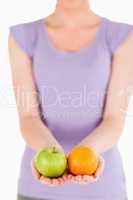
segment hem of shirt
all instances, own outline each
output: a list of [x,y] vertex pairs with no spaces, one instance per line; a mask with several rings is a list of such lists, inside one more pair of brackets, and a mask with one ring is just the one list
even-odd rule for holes
[[37,196],[33,195],[35,196],[31,195],[26,195],[22,193],[18,192],[17,195],[27,198],[38,200],[49,200],[47,199],[58,200],[56,199],[61,200],[69,200],[67,199],[72,200],[74,199],[79,200],[84,200],[82,199],[87,200],[106,200],[104,199],[109,200],[128,200],[128,196],[127,195],[125,196],[119,196],[113,195],[109,197],[101,196],[100,197],[96,196],[86,196],[88,197],[82,196],[78,197],[76,196],[72,196],[70,197],[66,195],[64,196],[62,196],[62,193],[60,199],[59,196],[61,194],[56,193],[52,193],[52,195],[48,194],[50,193],[44,193],[47,195],[44,197]]
[[[29,193],[28,194],[26,190],[23,186],[23,190],[22,187],[18,188],[17,194],[24,197],[31,198],[39,200],[43,200],[47,199],[58,200],[56,199],[61,200],[69,200],[67,199],[72,200],[74,199],[79,200],[83,199],[86,200],[106,200],[104,199],[109,200],[128,200],[128,196],[127,191],[123,191],[123,193],[121,194],[107,194],[109,195],[103,194],[95,195],[91,194],[89,195],[88,193],[88,196],[84,195],[74,194],[62,193],[60,194],[59,192],[55,192],[55,191],[51,193],[46,191],[45,191],[43,195],[42,193],[38,194],[33,190],[33,192],[29,191]],[[25,183],[25,187],[29,187],[26,185]]]

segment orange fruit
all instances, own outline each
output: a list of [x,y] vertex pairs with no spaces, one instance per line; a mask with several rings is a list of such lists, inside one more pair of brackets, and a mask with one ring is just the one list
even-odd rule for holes
[[69,153],[68,158],[68,167],[70,172],[75,175],[92,175],[96,170],[98,166],[98,157],[92,149],[84,146],[78,146],[80,147],[76,147]]

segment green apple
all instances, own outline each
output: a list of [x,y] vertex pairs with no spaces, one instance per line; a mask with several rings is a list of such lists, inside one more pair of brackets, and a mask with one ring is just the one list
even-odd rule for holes
[[67,160],[65,155],[63,151],[56,149],[58,148],[52,147],[53,148],[48,147],[50,148],[44,148],[37,152],[34,158],[35,166],[35,167],[39,172],[42,175],[46,177],[52,178],[53,177],[58,177],[62,175],[66,169],[67,165]]

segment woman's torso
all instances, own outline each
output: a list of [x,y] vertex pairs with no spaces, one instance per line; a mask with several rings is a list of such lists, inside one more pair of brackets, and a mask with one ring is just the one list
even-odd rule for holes
[[[25,49],[32,57],[33,61],[33,74],[39,96],[40,112],[42,119],[47,126],[51,129],[53,134],[61,144],[67,153],[74,145],[78,143],[95,129],[101,121],[106,100],[106,94],[111,76],[111,61],[113,52],[117,47],[125,38],[132,27],[126,24],[116,23],[104,18],[103,21],[95,39],[91,45],[76,52],[72,53],[56,49],[50,42],[42,19],[19,26],[26,29],[27,35],[31,38]],[[102,155],[105,160],[105,169],[100,179],[95,183],[83,186],[71,183],[68,183],[62,186],[58,186],[53,188],[37,183],[31,173],[30,165],[30,161],[36,153],[26,145],[22,160],[20,177],[19,178],[18,192],[24,195],[41,198],[48,198],[54,200],[63,200],[82,199],[87,200],[91,199],[102,200],[111,200],[109,199],[117,200],[119,199],[124,200],[126,197],[125,178],[120,154],[117,145]],[[21,45],[24,38],[17,36],[15,30],[12,29]]]

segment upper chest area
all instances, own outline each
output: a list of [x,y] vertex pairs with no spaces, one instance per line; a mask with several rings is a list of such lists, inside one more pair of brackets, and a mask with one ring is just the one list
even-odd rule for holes
[[103,19],[100,20],[100,22],[94,23],[91,25],[86,25],[71,27],[60,25],[52,25],[48,23],[46,19],[44,20],[42,20],[42,27],[44,31],[44,33],[49,43],[59,50],[76,52],[80,50],[82,48],[89,47],[89,45],[91,45],[96,38],[99,33],[101,28],[102,28],[103,23]]
[[[41,20],[40,28],[38,32],[38,38],[36,44],[35,52],[33,60],[33,66],[35,75],[37,80],[42,82],[46,81],[50,82],[51,81],[56,83],[63,79],[68,79],[69,81],[75,79],[75,78],[81,82],[88,81],[92,79],[99,79],[107,80],[110,72],[110,63],[111,59],[110,54],[107,48],[105,38],[105,32],[100,28],[97,33],[95,31],[95,38],[90,45],[85,46],[74,52],[63,50],[56,47],[50,40],[49,36],[44,28],[45,28],[45,27]],[[83,35],[88,33],[83,31],[84,33],[78,33],[78,36],[75,36],[75,44],[78,44],[79,37],[83,37]],[[59,35],[62,34],[58,32],[54,32],[54,37],[57,37],[60,43],[62,39],[60,41]],[[69,39],[64,36],[60,36],[66,41],[68,40],[70,41],[73,36]],[[67,45],[73,47],[73,43]],[[103,23],[101,28],[104,28]],[[70,33],[67,32],[66,35]]]
[[[35,64],[39,65],[40,62],[45,61],[45,63],[50,63],[54,61],[55,63],[59,61],[60,61],[61,65],[64,61],[64,64],[69,62],[70,64],[76,62],[77,64],[77,62],[81,63],[81,61],[86,62],[92,62],[96,57],[100,59],[99,55],[101,55],[101,58],[105,54],[110,54],[108,47],[106,44],[105,27],[106,22],[104,18],[100,21],[100,25],[93,25],[93,27],[89,27],[74,29],[71,30],[67,28],[58,27],[56,28],[46,27],[46,23],[43,19],[39,20],[37,35],[35,44],[33,60]],[[106,49],[106,53],[105,52]]]

